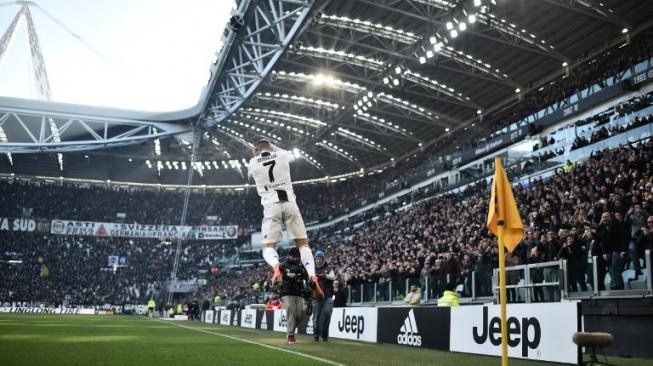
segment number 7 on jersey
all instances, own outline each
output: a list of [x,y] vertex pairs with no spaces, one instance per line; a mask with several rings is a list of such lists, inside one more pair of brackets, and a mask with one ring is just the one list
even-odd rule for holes
[[269,172],[268,170],[269,180],[271,183],[275,181],[274,180],[273,169],[276,163],[276,161],[274,160],[273,160],[263,163],[263,166],[269,166]]

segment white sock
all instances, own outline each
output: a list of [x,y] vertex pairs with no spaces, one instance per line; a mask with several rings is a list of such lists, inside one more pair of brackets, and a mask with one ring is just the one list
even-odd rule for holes
[[309,276],[309,278],[315,276],[315,268],[314,259],[312,251],[308,245],[304,245],[299,248],[301,260]]
[[271,247],[264,247],[262,250],[262,253],[264,260],[273,268],[280,263],[279,262],[278,254],[275,248]]

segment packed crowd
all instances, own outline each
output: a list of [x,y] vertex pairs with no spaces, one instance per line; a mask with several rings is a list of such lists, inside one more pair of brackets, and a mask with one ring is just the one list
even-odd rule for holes
[[[23,217],[27,215],[38,218],[115,222],[135,222],[147,224],[179,225],[184,199],[183,191],[143,189],[102,186],[81,186],[76,184],[42,183],[0,181],[0,215],[7,217]],[[207,191],[203,193],[191,193],[187,223],[192,224],[238,225],[245,226],[259,220],[260,211],[255,204],[244,205],[243,202],[258,202],[254,191]],[[209,220],[206,216],[217,216],[215,220]]]
[[577,136],[571,148],[573,150],[592,144],[610,137],[624,132],[653,122],[653,115],[647,115],[649,116],[637,117],[630,123],[623,125],[618,125],[610,127],[603,126],[604,123],[600,123],[596,126],[602,126],[593,132],[589,138],[581,135]]
[[[62,304],[65,300],[72,304],[97,305],[106,304],[145,303],[153,294],[161,289],[163,282],[169,279],[175,256],[176,246],[167,241],[151,239],[101,238],[63,236],[35,233],[3,232],[0,238],[0,303],[25,300],[41,301],[53,304]],[[206,279],[211,276],[210,269],[215,258],[219,254],[224,243],[202,242],[184,242],[181,252],[177,278],[185,280]],[[121,258],[117,262],[109,263],[109,255]]]
[[509,110],[497,114],[489,118],[490,131],[496,131],[511,123],[519,120],[545,107],[563,99],[593,84],[598,83],[605,87],[604,81],[633,65],[653,56],[653,31],[646,31],[633,38],[632,42],[626,47],[616,47],[598,56],[589,62],[580,65],[570,71],[569,75],[553,82],[537,91],[526,94],[519,104]]
[[[507,265],[537,263],[568,259],[571,291],[584,291],[592,281],[586,267],[588,257],[597,256],[599,273],[599,289],[624,289],[621,272],[629,267],[640,274],[645,250],[653,248],[653,140],[636,146],[625,146],[617,149],[595,152],[588,160],[567,166],[547,181],[539,179],[518,185],[515,190],[526,232],[524,240],[507,259]],[[354,292],[362,285],[376,284],[378,300],[388,300],[387,289],[392,285],[394,296],[406,292],[405,282],[431,292],[430,299],[441,294],[448,280],[463,285],[463,293],[471,294],[471,271],[476,272],[476,294],[480,296],[491,294],[491,271],[498,266],[496,242],[483,226],[487,214],[488,184],[483,180],[459,193],[449,193],[425,200],[406,210],[397,209],[402,203],[391,204],[366,218],[363,225],[351,232],[330,233],[332,239],[313,242],[312,247],[326,251],[328,259],[342,280],[351,285]],[[543,271],[530,274],[534,282],[553,281],[557,275],[551,272]],[[270,270],[257,268],[251,277],[246,270],[244,277],[254,281],[262,281]],[[225,292],[235,284],[239,284],[239,297],[255,282],[246,283],[233,279],[224,288]],[[545,301],[544,291],[537,290],[535,301]],[[516,285],[517,278],[510,276],[509,281]]]

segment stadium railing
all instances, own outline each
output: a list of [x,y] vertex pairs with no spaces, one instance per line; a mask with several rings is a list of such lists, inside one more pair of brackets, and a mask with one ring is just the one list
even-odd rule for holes
[[[642,275],[636,278],[634,268],[627,268],[621,272],[624,283],[624,289],[614,290],[602,290],[598,282],[599,262],[595,256],[587,259],[587,267],[581,275],[587,290],[583,291],[580,283],[572,284],[570,278],[569,261],[563,260],[506,267],[508,303],[557,302],[574,299],[618,297],[638,297],[653,296],[653,290],[651,280],[651,250],[646,249],[644,258],[640,260]],[[384,283],[365,283],[353,286],[347,286],[348,304],[359,305],[402,303],[406,293],[412,283],[421,288],[422,304],[434,304],[442,294],[446,283],[453,282],[457,284],[456,290],[462,303],[485,303],[498,301],[498,269],[493,269],[492,273],[473,271],[467,276],[444,275],[440,277],[427,277],[418,283],[409,279]],[[610,275],[607,268],[604,283],[606,289],[610,289]]]

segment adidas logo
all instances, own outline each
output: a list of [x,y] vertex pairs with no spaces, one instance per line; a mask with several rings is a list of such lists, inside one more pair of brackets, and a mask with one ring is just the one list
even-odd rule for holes
[[421,337],[418,333],[417,323],[416,322],[413,309],[411,309],[408,314],[408,315],[400,329],[400,333],[398,334],[397,339],[398,344],[420,347],[422,345],[422,341]]

